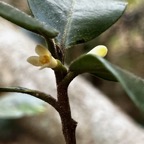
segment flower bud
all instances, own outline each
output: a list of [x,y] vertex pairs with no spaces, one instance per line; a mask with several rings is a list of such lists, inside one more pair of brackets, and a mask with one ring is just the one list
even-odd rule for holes
[[107,47],[103,45],[99,45],[97,46],[87,53],[89,54],[93,54],[101,57],[105,57],[108,51]]

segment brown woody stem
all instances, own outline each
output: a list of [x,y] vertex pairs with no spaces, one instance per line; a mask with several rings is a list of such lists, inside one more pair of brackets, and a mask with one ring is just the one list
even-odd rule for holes
[[72,119],[70,106],[69,101],[67,90],[67,85],[60,84],[58,87],[58,97],[59,113],[61,118],[62,124],[63,134],[65,138],[66,144],[76,144],[76,138],[75,134],[77,123],[76,121]]
[[[55,73],[56,80],[57,86],[57,110],[60,116],[62,124],[62,128],[64,137],[66,142],[66,144],[76,144],[76,137],[75,135],[77,123],[76,121],[72,119],[70,106],[68,94],[68,87],[70,83],[76,76],[76,74],[71,72],[68,72],[66,68],[64,67],[60,67],[60,69],[54,69]],[[64,54],[63,49],[55,45],[54,41],[50,40],[46,38],[46,41],[48,45],[51,50],[51,52],[55,58],[59,59],[62,65],[64,62]]]

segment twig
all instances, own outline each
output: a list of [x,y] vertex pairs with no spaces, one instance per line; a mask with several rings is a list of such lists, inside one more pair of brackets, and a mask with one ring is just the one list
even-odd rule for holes
[[21,87],[3,87],[5,88],[0,88],[0,92],[14,92],[28,94],[40,99],[48,103],[57,110],[58,110],[57,103],[56,99],[54,98],[50,95],[36,90],[33,90]]

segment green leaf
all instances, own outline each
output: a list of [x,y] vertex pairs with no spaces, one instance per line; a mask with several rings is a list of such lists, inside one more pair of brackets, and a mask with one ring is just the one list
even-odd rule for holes
[[20,117],[35,115],[45,111],[46,107],[46,103],[36,98],[28,96],[27,98],[26,94],[22,94],[12,93],[14,94],[9,94],[9,96],[5,96],[0,98],[0,119],[5,118],[5,119],[16,118],[22,118]]
[[136,76],[131,73],[120,68],[110,63],[106,60],[102,58],[91,54],[87,54],[80,57],[70,64],[70,71],[72,71],[76,73],[82,73],[86,72],[91,73],[98,77],[108,80],[117,81],[119,81],[122,86],[125,90],[129,96],[138,107],[144,112],[144,80]]
[[83,55],[79,57],[79,58],[72,62],[70,66],[70,70],[80,74],[81,73],[89,72],[90,73],[95,74],[95,75],[104,79],[113,81],[117,81],[117,79],[109,69],[107,69],[107,64],[106,66],[105,62],[103,62],[104,59],[103,58],[88,54],[87,55]]
[[14,23],[15,24],[33,32],[40,34],[45,34],[48,38],[52,38],[56,37],[58,33],[55,29],[48,25],[45,25],[47,24],[41,22],[36,19],[31,17],[25,13],[3,2],[0,2],[0,16]]
[[48,24],[58,30],[60,33],[57,38],[58,44],[59,44],[66,48],[72,45],[80,43],[86,42],[93,39],[99,35],[107,29],[114,23],[115,23],[122,14],[125,8],[127,3],[123,0],[28,0],[29,4],[29,5],[34,16],[38,19]]

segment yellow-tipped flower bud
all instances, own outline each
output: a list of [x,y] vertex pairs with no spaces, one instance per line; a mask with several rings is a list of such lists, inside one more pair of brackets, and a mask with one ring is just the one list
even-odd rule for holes
[[89,54],[93,54],[101,57],[105,57],[108,51],[107,47],[103,45],[99,45],[97,46],[87,53]]
[[40,66],[40,69],[47,68],[45,67],[51,68],[53,68],[57,67],[58,63],[58,62],[51,54],[48,49],[41,45],[37,45],[35,49],[35,52],[39,55],[37,56],[32,56],[27,59],[27,61],[31,64],[35,66]]

